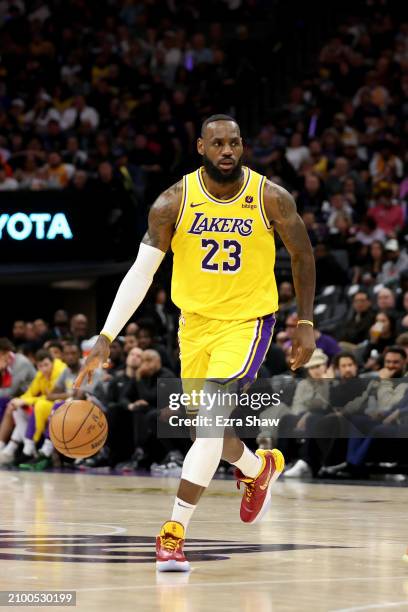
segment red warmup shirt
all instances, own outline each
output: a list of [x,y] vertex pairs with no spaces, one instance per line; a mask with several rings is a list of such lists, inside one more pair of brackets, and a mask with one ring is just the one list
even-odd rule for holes
[[392,207],[388,208],[381,204],[376,206],[369,210],[368,215],[376,221],[378,227],[383,230],[387,234],[394,231],[397,227],[402,228],[404,224],[404,215],[402,207],[398,205],[393,205]]

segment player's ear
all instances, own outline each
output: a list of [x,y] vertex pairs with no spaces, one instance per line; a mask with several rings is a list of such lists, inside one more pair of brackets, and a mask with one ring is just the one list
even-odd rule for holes
[[197,150],[200,155],[203,155],[204,153],[204,145],[203,140],[200,136],[197,141]]

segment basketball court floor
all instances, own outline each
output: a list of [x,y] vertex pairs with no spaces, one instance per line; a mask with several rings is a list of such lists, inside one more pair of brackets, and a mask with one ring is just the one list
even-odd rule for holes
[[[177,484],[177,479],[67,473],[30,474],[4,470],[0,474],[0,591],[76,590],[76,609],[86,612],[155,611],[159,612],[234,611],[252,612],[311,611],[408,610],[408,565],[400,560],[408,543],[407,487],[359,486],[278,481],[274,486],[272,508],[262,523],[251,526],[241,523],[239,517],[240,495],[233,480],[213,480],[189,527],[186,551],[194,569],[190,574],[156,574],[154,562],[154,538],[162,522],[168,518]],[[34,609],[27,606],[18,609]]]

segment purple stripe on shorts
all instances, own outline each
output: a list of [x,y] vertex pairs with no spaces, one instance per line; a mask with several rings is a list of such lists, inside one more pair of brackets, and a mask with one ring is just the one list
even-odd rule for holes
[[228,379],[230,381],[234,380],[240,376],[246,369],[248,365],[253,357],[254,352],[254,348],[257,342],[259,333],[259,329],[261,320],[259,317],[257,320],[257,325],[254,339],[251,345],[249,355],[244,365],[238,373]]
[[246,379],[255,380],[258,371],[265,357],[265,355],[269,345],[275,323],[275,319],[274,315],[270,315],[263,318],[263,322],[264,322],[261,334],[261,338],[258,344],[257,348],[253,357],[251,365],[245,377]]
[[36,428],[35,412],[34,407],[33,409],[29,415],[29,417],[26,431],[25,438],[33,440]]
[[11,399],[10,397],[0,397],[0,423],[2,419],[7,405],[8,403]]
[[44,433],[44,437],[49,439],[50,437],[49,432],[49,428],[50,420],[56,410],[65,403],[66,400],[59,400],[54,403],[50,417],[48,418],[46,427]]

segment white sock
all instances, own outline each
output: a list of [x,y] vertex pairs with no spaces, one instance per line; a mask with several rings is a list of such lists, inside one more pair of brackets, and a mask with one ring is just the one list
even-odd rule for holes
[[193,505],[177,497],[175,499],[171,520],[176,521],[180,523],[184,526],[185,531],[186,531],[190,520],[197,505]]
[[54,448],[52,443],[50,439],[46,438],[40,450],[41,454],[42,454],[46,457],[51,457]]
[[25,438],[24,441],[23,454],[30,456],[34,455],[35,453],[36,448],[35,443],[32,439],[29,439]]
[[11,439],[5,447],[3,452],[8,454],[10,455],[14,455],[18,447],[18,443]]
[[2,441],[1,441],[0,442],[0,452],[4,447],[5,449],[6,443]]
[[242,455],[237,461],[233,463],[244,475],[250,478],[256,478],[260,471],[262,466],[262,459],[251,451],[249,449],[245,444],[244,449]]

